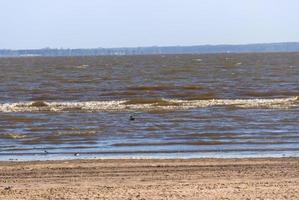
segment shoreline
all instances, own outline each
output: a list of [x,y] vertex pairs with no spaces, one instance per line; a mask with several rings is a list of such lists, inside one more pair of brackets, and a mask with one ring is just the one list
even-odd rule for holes
[[261,151],[259,155],[258,152],[247,151],[241,151],[233,154],[229,152],[224,154],[223,151],[220,153],[215,152],[211,153],[203,153],[202,150],[200,156],[198,151],[192,153],[191,151],[186,152],[168,153],[159,153],[155,154],[153,153],[145,155],[134,152],[130,152],[130,154],[121,154],[117,155],[116,153],[110,154],[107,153],[107,155],[103,154],[100,156],[97,154],[85,152],[76,152],[65,154],[60,155],[56,153],[30,153],[29,155],[25,153],[23,154],[7,154],[0,153],[0,162],[7,162],[14,161],[19,162],[42,161],[50,161],[79,160],[111,160],[115,159],[119,160],[138,159],[156,160],[173,159],[245,159],[276,158],[299,158],[298,151],[291,151],[291,149],[288,151]]
[[107,163],[108,162],[120,162],[125,161],[123,162],[129,161],[133,163],[138,161],[147,162],[152,162],[177,161],[175,162],[182,161],[180,162],[193,161],[202,163],[205,162],[216,162],[220,161],[227,162],[238,161],[236,162],[247,161],[267,161],[274,160],[272,161],[283,160],[297,160],[297,158],[299,163],[299,156],[274,156],[246,157],[189,157],[184,158],[182,157],[158,157],[160,158],[154,157],[104,157],[86,158],[82,157],[82,158],[73,156],[75,157],[73,158],[50,159],[46,160],[41,159],[29,160],[19,160],[15,159],[7,160],[0,160],[0,167],[3,165],[10,165],[16,163],[27,165],[38,163],[43,164],[66,163],[72,162],[73,163],[78,163],[83,162],[81,163],[95,162],[99,163],[103,162]]
[[115,156],[109,157],[89,157],[83,156],[78,153],[80,155],[76,155],[65,157],[52,157],[54,158],[41,157],[30,159],[12,158],[0,159],[0,166],[4,163],[14,163],[12,162],[21,163],[42,162],[54,162],[75,161],[96,161],[105,160],[109,161],[118,160],[118,161],[125,160],[161,160],[159,161],[168,160],[244,160],[273,159],[299,159],[299,156],[295,155],[289,156],[287,155],[283,156],[279,155],[255,156],[234,156],[202,157],[182,157],[172,156],[174,157],[168,156],[141,156],[125,157],[121,156],[119,157]]
[[290,158],[210,158],[162,159],[88,159],[40,161],[0,161],[0,199],[94,199],[226,199],[299,199],[299,157]]

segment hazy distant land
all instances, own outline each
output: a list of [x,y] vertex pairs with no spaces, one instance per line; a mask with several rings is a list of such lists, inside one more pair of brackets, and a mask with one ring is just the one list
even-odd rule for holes
[[110,55],[134,55],[157,54],[193,54],[216,53],[228,53],[263,52],[299,52],[299,42],[289,42],[287,43],[277,43],[255,44],[233,45],[209,45],[187,46],[169,46],[161,47],[157,46],[147,47],[117,48],[102,48],[80,49],[63,49],[65,48],[57,49],[50,48],[36,49],[17,50],[5,49],[0,49],[0,57],[8,57],[31,56],[87,56]]

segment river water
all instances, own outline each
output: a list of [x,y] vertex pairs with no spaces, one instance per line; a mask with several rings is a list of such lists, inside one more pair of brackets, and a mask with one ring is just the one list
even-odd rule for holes
[[211,157],[278,157],[299,155],[299,101],[297,97],[299,90],[299,53],[265,53],[257,54],[178,55],[128,56],[88,57],[46,57],[0,58],[0,160],[35,160],[81,158],[176,158]]

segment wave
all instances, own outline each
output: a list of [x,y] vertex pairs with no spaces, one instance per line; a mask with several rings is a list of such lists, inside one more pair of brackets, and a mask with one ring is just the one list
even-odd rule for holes
[[25,135],[14,133],[3,133],[5,134],[0,133],[0,139],[21,139],[27,137]]
[[156,143],[117,143],[112,145],[112,146],[119,147],[137,147],[142,146],[140,147],[151,146],[165,146],[188,145],[203,146],[208,145],[206,146],[213,145],[259,145],[264,144],[264,145],[283,144],[298,144],[298,142],[294,142],[274,141],[269,141],[271,142],[265,141],[246,141],[242,142],[230,141],[224,141],[226,142],[220,141],[195,141],[189,142],[184,141],[180,142],[162,142]]
[[295,96],[298,95],[298,91],[281,91],[276,90],[272,91],[246,91],[241,93],[245,95],[246,95],[246,96],[258,98],[258,97],[262,98],[269,97],[277,96],[276,97]]
[[0,104],[0,112],[68,112],[72,111],[87,112],[102,112],[143,111],[150,111],[161,110],[170,111],[191,109],[198,108],[203,108],[217,106],[223,106],[241,108],[261,108],[280,109],[293,107],[298,105],[299,97],[291,97],[287,98],[256,99],[218,99],[196,100],[163,99],[138,99],[130,100],[108,101],[97,101],[75,102],[50,102],[42,101],[28,102],[24,102],[8,103]]
[[129,87],[125,89],[132,91],[155,91],[172,90],[202,90],[203,88],[203,87],[196,85],[189,85],[177,86],[159,85],[155,85],[151,86],[145,86]]

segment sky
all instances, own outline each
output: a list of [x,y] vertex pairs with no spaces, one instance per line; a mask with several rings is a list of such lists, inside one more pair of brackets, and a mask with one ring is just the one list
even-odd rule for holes
[[256,43],[289,42],[299,41],[299,0],[293,0],[0,0],[0,49],[32,49],[49,47],[54,48],[81,48],[159,46],[218,44],[241,44]]

